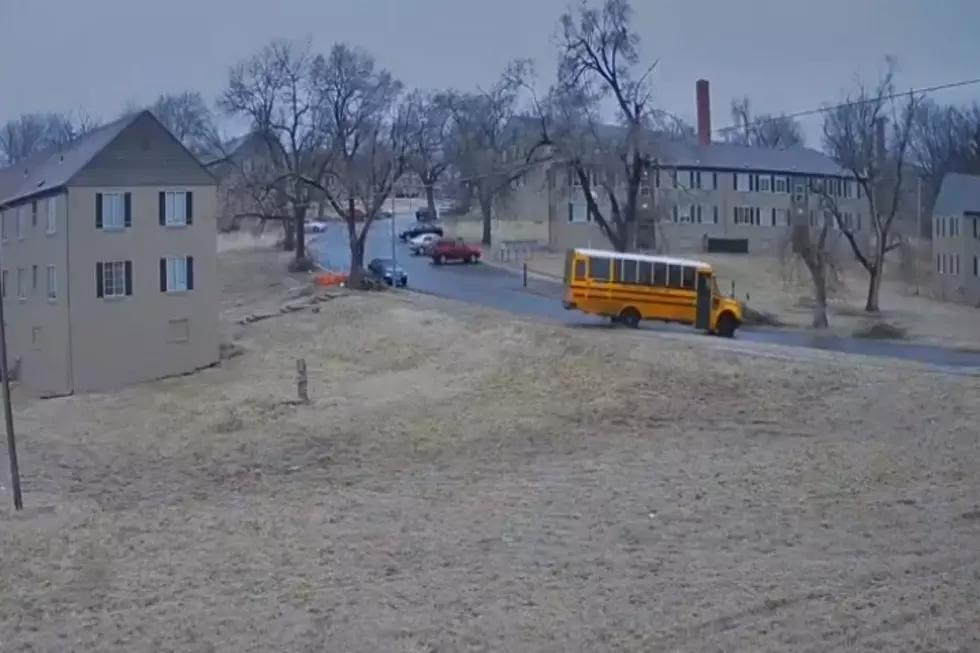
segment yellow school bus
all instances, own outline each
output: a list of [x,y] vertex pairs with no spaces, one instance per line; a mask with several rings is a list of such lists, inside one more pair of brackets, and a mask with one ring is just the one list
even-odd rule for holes
[[695,260],[590,249],[572,249],[567,252],[564,276],[564,305],[566,309],[607,317],[617,323],[636,328],[642,319],[689,325],[725,337],[732,337],[742,323],[742,305],[735,299],[721,296],[711,264]]

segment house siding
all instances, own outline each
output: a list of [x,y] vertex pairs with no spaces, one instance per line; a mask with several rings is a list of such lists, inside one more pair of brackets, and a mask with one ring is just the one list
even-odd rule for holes
[[[966,213],[934,215],[933,220],[932,249],[933,255],[931,262],[934,294],[940,299],[976,306],[980,304],[980,279],[974,266],[974,257],[980,257],[980,216]],[[953,220],[957,221],[958,229],[952,234],[950,226]],[[958,262],[958,266],[953,268],[954,257]]]
[[[69,195],[71,224],[70,259],[74,388],[75,392],[103,391],[134,383],[193,371],[219,360],[220,328],[216,306],[220,300],[216,267],[216,190],[214,185],[192,186],[170,184],[160,187],[136,187],[70,188]],[[131,192],[132,226],[120,231],[96,230],[96,195],[101,192]],[[96,262],[132,260],[132,296],[117,298],[97,298]],[[164,227],[158,222],[158,193],[167,189],[193,192],[193,224],[183,227]],[[194,256],[194,288],[183,293],[169,294],[160,291],[159,260],[171,256]],[[169,331],[172,320],[187,320],[188,339],[172,343]]]
[[[10,207],[2,212],[6,225],[4,242],[0,242],[2,252],[0,268],[7,271],[7,294],[4,303],[9,365],[18,372],[17,381],[28,394],[39,396],[56,396],[72,392],[69,332],[69,297],[67,289],[68,270],[67,195],[58,193],[33,198]],[[58,295],[51,301],[47,296],[47,268],[54,265]],[[56,208],[55,234],[47,234],[47,207],[49,201],[54,201]],[[16,215],[19,210],[26,211],[25,231],[20,239],[16,235]],[[26,292],[24,299],[18,298],[17,269],[22,269],[26,279]],[[36,224],[32,222],[31,213],[36,202],[38,214]],[[38,271],[36,288],[33,283],[33,268],[36,264]]]

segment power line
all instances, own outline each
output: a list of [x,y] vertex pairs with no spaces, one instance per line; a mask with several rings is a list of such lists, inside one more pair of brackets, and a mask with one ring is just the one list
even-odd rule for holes
[[[761,124],[781,119],[796,119],[825,113],[842,108],[875,102],[891,100],[901,97],[912,95],[926,95],[940,91],[980,84],[980,78],[969,79],[899,92],[858,100],[843,102],[833,105],[823,106],[819,108],[795,112],[778,116],[773,116],[763,119],[749,122],[750,126]],[[713,129],[712,133],[722,134],[739,129],[743,125],[733,125],[725,127]]]

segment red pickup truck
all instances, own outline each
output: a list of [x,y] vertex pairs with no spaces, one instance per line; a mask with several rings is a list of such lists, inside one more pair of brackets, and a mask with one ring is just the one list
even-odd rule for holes
[[439,265],[451,261],[457,261],[467,263],[475,263],[479,262],[481,255],[481,249],[467,244],[460,238],[453,239],[445,238],[437,241],[429,246],[428,253],[434,264]]

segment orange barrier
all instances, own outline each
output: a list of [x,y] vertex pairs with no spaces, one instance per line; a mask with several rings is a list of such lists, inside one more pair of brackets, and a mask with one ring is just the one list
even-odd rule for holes
[[317,274],[315,278],[315,283],[320,286],[330,287],[334,286],[338,286],[346,283],[348,279],[348,275],[339,273],[331,273],[330,272]]

